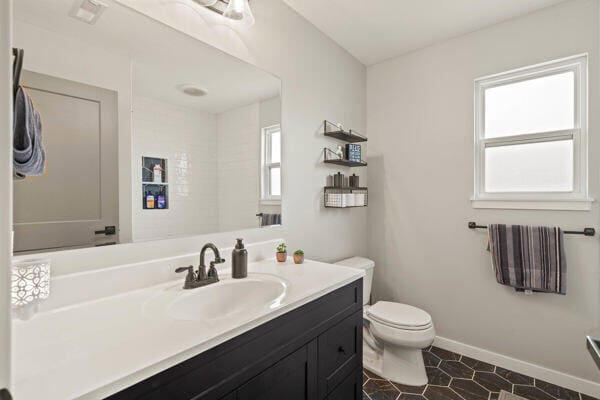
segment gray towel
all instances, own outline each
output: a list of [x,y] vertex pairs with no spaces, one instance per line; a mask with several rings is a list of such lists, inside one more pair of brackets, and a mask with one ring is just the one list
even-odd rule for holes
[[567,267],[564,248],[563,233],[559,227],[542,227],[494,224],[489,226],[488,231],[489,249],[492,256],[492,263],[498,283],[513,287],[519,291],[529,291],[566,294],[566,281]]
[[281,225],[281,214],[272,214],[262,213],[261,218],[261,226]]
[[19,177],[40,175],[44,172],[45,160],[45,153],[42,144],[42,132],[41,119],[39,113],[35,110],[32,100],[22,87],[19,87],[15,96],[13,130],[14,128],[13,151],[13,164],[15,174]]

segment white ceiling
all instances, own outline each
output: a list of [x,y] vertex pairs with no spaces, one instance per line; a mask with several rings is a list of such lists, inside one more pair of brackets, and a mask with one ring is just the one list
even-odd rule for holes
[[[88,25],[67,16],[75,0],[16,0],[14,16],[18,20],[77,39],[93,48],[100,48],[118,54],[124,54],[131,57],[134,95],[154,98],[169,103],[215,114],[241,106],[279,96],[281,80],[258,68],[111,0],[104,0],[109,6],[95,25]],[[206,90],[209,94],[204,97],[190,97],[178,90],[181,84],[194,84]],[[25,49],[25,59],[24,68],[27,68],[28,49]],[[19,46],[19,37],[15,35],[15,43]],[[125,75],[131,71],[122,71]]]
[[382,61],[432,44],[439,41],[477,30],[563,1],[565,0],[283,0],[290,6],[366,65],[371,65]]

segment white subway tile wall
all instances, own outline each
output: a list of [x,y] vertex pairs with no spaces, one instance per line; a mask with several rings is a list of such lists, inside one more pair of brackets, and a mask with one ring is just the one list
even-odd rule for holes
[[[133,237],[135,241],[214,232],[219,232],[217,206],[217,119],[215,115],[208,113],[176,106],[153,99],[139,97],[134,99],[133,124],[134,172],[135,170],[133,208]],[[141,165],[142,155],[168,159],[169,209],[142,210]]]
[[258,213],[260,153],[260,103],[255,103],[250,105],[241,107],[219,114],[217,118],[218,144],[219,218],[219,226],[221,231],[229,231],[243,228],[251,228],[259,226],[256,214]]

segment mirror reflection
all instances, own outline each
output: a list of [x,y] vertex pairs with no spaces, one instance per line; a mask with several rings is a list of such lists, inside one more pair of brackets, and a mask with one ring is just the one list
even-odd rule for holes
[[[91,24],[76,18],[70,0],[43,1],[21,0],[15,4],[14,45],[23,50],[23,64],[16,113],[26,118],[33,115],[27,103],[39,114],[42,129],[36,130],[26,124],[16,132],[15,141],[21,140],[30,156],[44,157],[41,170],[36,172],[15,166],[14,189],[14,248],[17,253],[103,245],[281,225],[281,141],[285,140],[281,128],[280,79],[115,2],[107,2],[108,8]],[[27,145],[32,139],[43,145],[36,148]]]

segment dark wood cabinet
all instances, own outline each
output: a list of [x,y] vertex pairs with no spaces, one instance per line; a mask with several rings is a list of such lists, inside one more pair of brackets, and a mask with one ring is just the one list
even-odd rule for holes
[[151,400],[269,400],[282,399],[291,400],[360,399],[362,378],[362,280],[358,280],[192,358],[151,377],[109,397],[112,400],[136,399]]
[[359,368],[354,371],[354,373],[347,376],[331,393],[327,398],[327,400],[362,400],[362,368]]
[[318,379],[319,393],[321,399],[334,388],[340,384],[346,377],[362,365],[362,312],[358,312],[342,321],[325,332],[318,337],[318,365],[319,375]]
[[237,390],[237,400],[305,400],[314,399],[315,388],[314,369],[314,365],[316,353],[316,343],[314,341],[308,345],[301,348],[249,381]]

